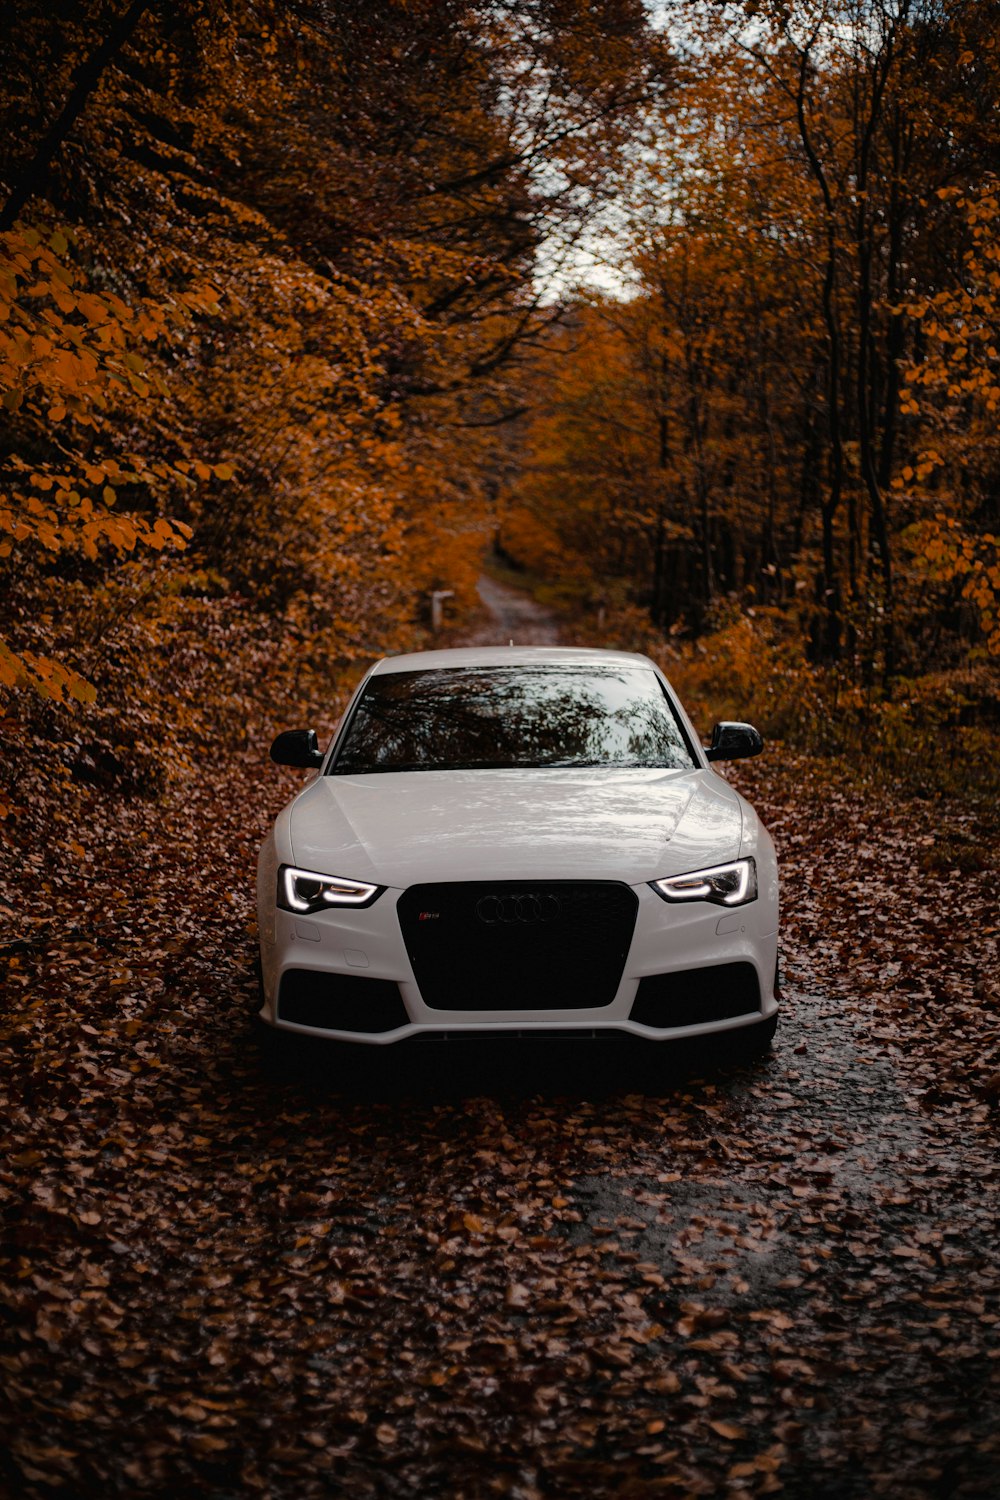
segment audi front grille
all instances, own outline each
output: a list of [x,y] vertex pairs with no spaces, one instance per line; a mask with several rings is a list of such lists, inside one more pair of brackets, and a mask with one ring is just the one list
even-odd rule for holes
[[476,882],[427,884],[411,887],[399,898],[397,910],[406,947],[424,1003],[437,1010],[540,1010],[594,1008],[611,1005],[617,992],[634,929],[639,900],[628,886],[615,882]]

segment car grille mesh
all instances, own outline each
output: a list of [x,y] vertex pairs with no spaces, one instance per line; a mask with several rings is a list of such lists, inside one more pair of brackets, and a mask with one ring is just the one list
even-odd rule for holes
[[635,923],[639,900],[628,886],[615,882],[462,882],[412,886],[400,897],[397,909],[404,941],[424,1003],[432,1009],[472,1011],[541,1010],[592,1008],[610,1005],[618,989]]
[[760,1010],[760,992],[756,970],[751,963],[739,962],[644,977],[640,982],[629,1018],[646,1026],[661,1028],[679,1027],[740,1016]]
[[319,1028],[359,1033],[382,1033],[407,1025],[408,1019],[398,986],[395,982],[352,975],[293,969],[285,972],[281,980],[278,1001],[278,1020]]

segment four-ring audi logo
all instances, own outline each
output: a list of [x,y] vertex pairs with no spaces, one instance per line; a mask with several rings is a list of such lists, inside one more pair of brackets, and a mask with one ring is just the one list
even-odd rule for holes
[[560,913],[560,905],[558,898],[551,894],[540,894],[526,893],[515,895],[486,895],[477,902],[476,909],[477,916],[486,925],[534,924],[553,921]]

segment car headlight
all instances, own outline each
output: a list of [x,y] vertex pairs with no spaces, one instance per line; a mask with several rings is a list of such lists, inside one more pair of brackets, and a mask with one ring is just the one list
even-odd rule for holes
[[732,907],[749,903],[757,898],[758,892],[756,865],[752,856],[736,861],[650,882],[653,889],[666,901],[676,902],[701,900]]
[[310,914],[332,907],[362,907],[371,904],[382,892],[384,887],[351,879],[323,874],[284,865],[279,868],[277,884],[277,903],[279,907],[297,914]]

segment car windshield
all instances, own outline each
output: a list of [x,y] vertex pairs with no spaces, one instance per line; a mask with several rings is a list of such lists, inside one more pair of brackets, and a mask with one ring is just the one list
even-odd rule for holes
[[541,767],[644,767],[690,769],[695,763],[658,675],[650,669],[627,665],[539,665],[455,667],[376,674],[367,682],[330,769],[332,775],[399,771]]

